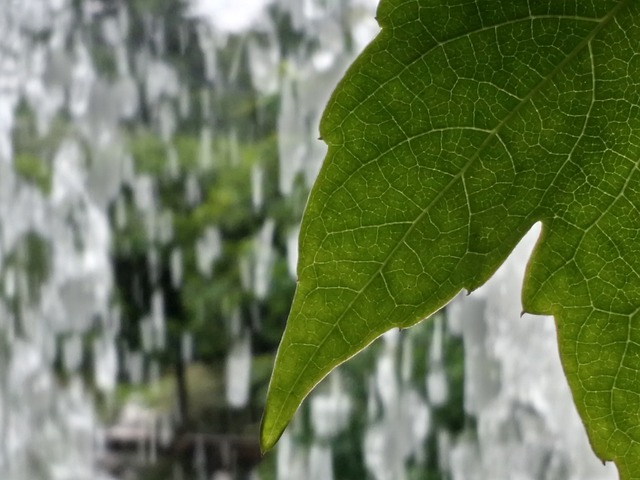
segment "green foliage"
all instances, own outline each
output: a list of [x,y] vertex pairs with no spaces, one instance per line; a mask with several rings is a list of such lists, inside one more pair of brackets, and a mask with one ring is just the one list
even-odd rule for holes
[[535,222],[543,222],[543,233],[530,261],[523,290],[523,306],[528,313],[555,315],[562,362],[577,406],[598,457],[616,462],[622,479],[640,478],[640,313],[640,177],[637,166],[640,150],[640,3],[629,0],[557,1],[457,0],[381,0],[377,18],[383,30],[352,66],[332,96],[321,123],[321,134],[330,149],[308,202],[300,236],[299,284],[277,357],[263,421],[261,440],[264,450],[272,447],[306,395],[334,367],[350,358],[387,330],[411,326],[441,308],[461,290],[475,290],[491,276]]
[[52,181],[50,169],[43,159],[36,156],[25,153],[16,155],[14,163],[15,172],[22,176],[26,180],[30,182],[42,190],[43,193],[48,195],[51,190],[51,181]]
[[52,169],[53,161],[57,149],[62,139],[68,137],[72,137],[70,129],[66,121],[55,117],[44,133],[38,130],[36,118],[25,103],[19,103],[16,115],[16,124],[12,132],[13,147],[15,152],[13,163],[14,172],[29,183],[37,187],[45,195],[51,194],[53,173]]
[[[48,278],[51,266],[51,246],[45,239],[35,232],[31,232],[24,235],[13,251],[9,252],[5,258],[5,267],[1,277],[2,283],[0,290],[0,295],[13,302],[33,302],[39,300],[41,286]],[[20,286],[16,272],[24,272],[26,283]],[[13,277],[7,280],[7,274]],[[7,287],[12,284],[12,288]]]
[[[253,165],[259,164],[274,175],[277,170],[277,151],[274,136],[258,142],[234,145],[227,139],[217,139],[208,153],[213,160],[212,165],[202,165],[199,160],[202,147],[199,137],[183,133],[173,141],[178,165],[172,165],[166,144],[149,130],[133,132],[129,142],[136,173],[151,177],[157,196],[157,210],[171,216],[174,234],[167,242],[155,237],[135,203],[133,191],[122,193],[126,222],[116,228],[114,255],[123,273],[120,283],[121,298],[130,327],[130,333],[124,336],[131,346],[138,347],[137,318],[146,313],[147,301],[139,302],[130,297],[130,292],[143,282],[149,296],[153,281],[147,277],[146,257],[151,248],[159,250],[161,269],[168,273],[171,253],[178,247],[183,253],[184,281],[174,293],[164,281],[159,287],[166,291],[166,296],[175,295],[176,308],[170,315],[169,333],[179,337],[182,331],[191,331],[207,341],[197,342],[200,358],[222,358],[228,347],[228,319],[238,310],[246,319],[251,309],[258,308],[265,328],[257,335],[264,337],[271,351],[277,344],[293,289],[293,282],[286,271],[284,231],[295,219],[287,212],[288,206],[275,187],[277,179],[266,177],[264,191],[265,207],[259,211],[253,206],[250,177]],[[271,293],[266,301],[260,302],[242,288],[239,259],[250,253],[253,240],[266,218],[276,218],[279,236],[276,240],[278,254],[273,274]],[[221,232],[221,254],[214,265],[210,276],[201,274],[196,266],[195,242],[208,228],[214,226]],[[192,177],[204,198],[191,205],[185,192],[187,177]]]

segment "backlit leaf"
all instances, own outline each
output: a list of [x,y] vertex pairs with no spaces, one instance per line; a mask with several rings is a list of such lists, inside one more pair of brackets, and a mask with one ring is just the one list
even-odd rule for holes
[[330,149],[307,205],[300,236],[299,284],[277,358],[263,421],[261,442],[264,449],[272,447],[306,395],[328,372],[393,327],[409,327],[442,307],[463,289],[471,291],[486,282],[534,223],[542,221],[542,234],[531,259],[523,288],[523,304],[526,312],[555,315],[562,362],[579,411],[587,427],[594,450],[601,459],[615,461],[623,479],[640,478],[640,106],[640,1],[632,0],[382,0],[377,13],[382,32],[351,67],[333,95],[322,119],[321,134]]

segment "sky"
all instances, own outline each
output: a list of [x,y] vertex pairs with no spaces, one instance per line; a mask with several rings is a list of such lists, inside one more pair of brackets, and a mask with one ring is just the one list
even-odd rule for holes
[[189,11],[190,15],[205,18],[219,31],[230,33],[238,33],[245,31],[255,23],[264,13],[266,9],[274,0],[191,0]]

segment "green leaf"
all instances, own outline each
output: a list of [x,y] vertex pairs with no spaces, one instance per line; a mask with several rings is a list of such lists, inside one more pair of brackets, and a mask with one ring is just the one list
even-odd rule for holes
[[272,447],[306,395],[328,372],[393,327],[407,328],[441,308],[462,289],[471,291],[486,282],[534,223],[541,221],[544,228],[527,270],[523,294],[525,312],[555,315],[563,365],[579,411],[587,427],[594,450],[601,459],[615,461],[623,479],[640,478],[640,80],[640,1],[634,0],[382,0],[377,13],[382,32],[351,67],[327,106],[321,125],[321,134],[330,149],[307,205],[300,236],[299,282],[288,322],[278,353],[262,425],[261,441],[264,450]]

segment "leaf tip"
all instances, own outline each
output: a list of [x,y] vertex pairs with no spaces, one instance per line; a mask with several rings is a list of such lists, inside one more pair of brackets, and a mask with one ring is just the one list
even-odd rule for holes
[[274,412],[272,407],[275,402],[268,398],[266,406],[261,421],[259,437],[260,451],[263,456],[273,448],[281,437],[291,418],[283,420],[281,415],[273,415]]
[[267,431],[265,427],[264,417],[261,424],[259,442],[261,455],[263,456],[273,448],[279,439],[280,435],[274,435]]
[[274,447],[272,446],[268,446],[264,444],[263,443],[261,438],[260,443],[260,453],[261,457],[263,457]]

